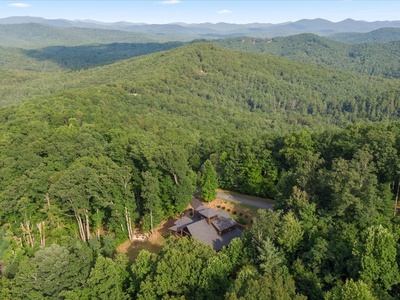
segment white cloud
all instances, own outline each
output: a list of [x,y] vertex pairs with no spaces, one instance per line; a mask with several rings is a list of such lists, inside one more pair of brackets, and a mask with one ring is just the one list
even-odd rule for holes
[[216,12],[219,14],[227,14],[234,13],[230,10],[224,9]]
[[162,1],[161,4],[178,4],[182,2],[179,0],[164,0],[166,1]]
[[10,7],[12,7],[25,8],[31,6],[31,5],[24,3],[12,3],[7,5]]

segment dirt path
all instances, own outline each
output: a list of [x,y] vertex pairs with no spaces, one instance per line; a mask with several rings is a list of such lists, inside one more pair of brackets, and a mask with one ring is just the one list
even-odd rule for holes
[[249,199],[245,198],[245,195],[241,196],[242,197],[232,195],[219,190],[217,193],[217,198],[238,202],[250,205],[256,207],[260,208],[269,209],[273,207],[273,204],[264,202],[262,201],[258,201],[253,199]]

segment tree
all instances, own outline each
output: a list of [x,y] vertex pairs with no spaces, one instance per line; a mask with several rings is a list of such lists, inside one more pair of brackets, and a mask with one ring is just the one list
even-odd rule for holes
[[87,289],[91,299],[103,299],[122,300],[128,298],[123,289],[123,285],[124,279],[121,275],[121,266],[117,266],[115,262],[112,259],[99,256],[97,260],[95,265],[91,271],[90,276],[87,281]]
[[13,283],[15,283],[11,287],[11,299],[26,299],[27,295],[29,300],[34,300],[44,299],[44,294],[39,289],[37,285],[35,280],[37,276],[37,264],[32,260],[27,257],[23,257],[23,258],[20,262],[18,267],[18,271],[15,276]]
[[229,276],[231,272],[232,268],[230,261],[230,257],[222,252],[217,255],[210,257],[204,265],[202,269],[201,274],[199,280],[199,287],[195,297],[197,299],[222,299],[229,286],[231,281]]
[[67,294],[75,289],[81,289],[86,284],[86,280],[89,274],[92,258],[91,251],[87,245],[77,242],[71,253],[66,247],[55,244],[49,246],[36,252],[34,257],[30,259],[26,257],[19,263],[19,268],[14,281],[15,285],[12,289],[13,298],[20,299],[22,295],[30,295],[31,299],[40,298],[45,298],[60,299],[62,294]]
[[291,211],[282,217],[282,222],[279,234],[277,238],[278,242],[287,252],[292,254],[292,259],[299,244],[303,237],[304,232],[301,226],[301,223],[297,219]]
[[281,215],[282,215],[282,211],[275,211],[269,210],[259,209],[256,216],[252,220],[253,223],[249,230],[257,244],[261,245],[262,241],[268,239],[275,241],[279,232]]
[[260,275],[255,267],[251,266],[244,266],[239,272],[235,281],[230,291],[226,295],[225,300],[291,300],[293,299],[298,300],[306,300],[305,296],[296,293],[295,283],[291,276],[286,272],[279,274],[268,274]]
[[400,283],[400,276],[396,258],[397,253],[396,250],[396,241],[392,233],[381,225],[375,225],[368,228],[366,234],[364,248],[361,254],[361,265],[360,278],[368,284],[373,286],[379,290],[383,291],[387,291],[395,284]]
[[260,268],[264,273],[269,275],[276,274],[280,274],[285,271],[284,262],[284,256],[275,246],[269,238],[265,239],[267,240],[263,240],[260,247],[258,247]]
[[153,229],[153,226],[156,226],[162,221],[163,215],[161,204],[161,200],[159,196],[159,183],[158,178],[148,171],[142,173],[143,183],[141,187],[141,196],[143,200],[143,207],[144,211],[143,222],[143,229],[147,232],[149,228]]
[[163,246],[155,264],[154,271],[148,274],[145,280],[141,284],[138,299],[155,299],[160,298],[164,295],[168,295],[171,297],[178,297],[193,295],[198,291],[199,282],[202,271],[207,265],[207,261],[216,255],[211,246],[205,244],[191,238],[181,238],[179,239],[170,237]]
[[154,272],[155,265],[156,259],[156,255],[146,250],[141,250],[138,255],[135,261],[131,267],[132,275],[131,279],[132,279],[131,285],[132,293],[137,293],[141,284],[150,273]]
[[378,300],[373,295],[368,285],[361,280],[355,282],[352,278],[348,280],[346,280],[345,284],[341,286],[335,287],[330,291],[325,294],[324,299],[327,300]]
[[80,239],[85,242],[89,240],[91,236],[89,212],[95,201],[99,199],[101,189],[98,175],[93,168],[85,166],[79,163],[74,166],[75,167],[64,171],[60,174],[55,183],[51,186],[50,190],[51,194],[58,198],[62,201],[61,205],[74,215],[78,226]]
[[204,164],[204,170],[201,179],[201,196],[204,200],[208,202],[215,199],[216,195],[216,188],[218,187],[218,183],[217,174],[210,160],[207,159]]
[[296,168],[300,167],[307,157],[309,153],[313,151],[313,141],[310,133],[304,130],[300,130],[302,131],[298,131],[291,133],[287,134],[283,141],[284,145],[280,152],[283,156],[286,163],[289,167]]
[[364,228],[373,223],[377,215],[377,203],[379,199],[377,187],[377,179],[374,173],[375,169],[372,161],[372,156],[367,152],[363,150],[358,150],[355,154],[353,159],[347,160],[341,158],[333,160],[332,171],[321,172],[321,176],[326,181],[327,197],[325,197],[325,201],[329,199],[328,203],[322,203],[332,210],[332,215],[339,217],[348,222],[356,222],[359,227]]
[[36,252],[34,260],[37,265],[37,269],[36,288],[42,292],[47,297],[57,298],[60,292],[66,289],[71,289],[75,287],[75,277],[73,273],[69,273],[70,263],[70,255],[68,249],[56,244],[50,246]]

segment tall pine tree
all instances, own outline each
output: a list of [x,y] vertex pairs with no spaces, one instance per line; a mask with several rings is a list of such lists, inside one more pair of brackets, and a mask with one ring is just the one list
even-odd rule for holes
[[201,198],[208,202],[215,199],[216,197],[216,188],[218,187],[218,183],[217,174],[210,160],[206,160],[204,164],[204,169],[201,180]]

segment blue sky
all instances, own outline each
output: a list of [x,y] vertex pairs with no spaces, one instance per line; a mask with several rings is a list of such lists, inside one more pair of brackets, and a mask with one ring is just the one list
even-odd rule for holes
[[335,22],[350,18],[357,20],[373,21],[394,20],[400,20],[400,0],[386,1],[340,0],[324,1],[311,0],[273,1],[266,0],[250,1],[205,1],[183,0],[137,1],[126,0],[122,1],[82,1],[78,0],[64,1],[8,1],[0,0],[0,18],[12,16],[33,16],[54,19],[60,18],[72,20],[78,19],[83,20],[87,19],[106,22],[126,21],[137,23],[163,24],[176,22],[195,23],[209,22],[248,23],[256,22],[265,23],[279,23],[304,19],[323,18]]

